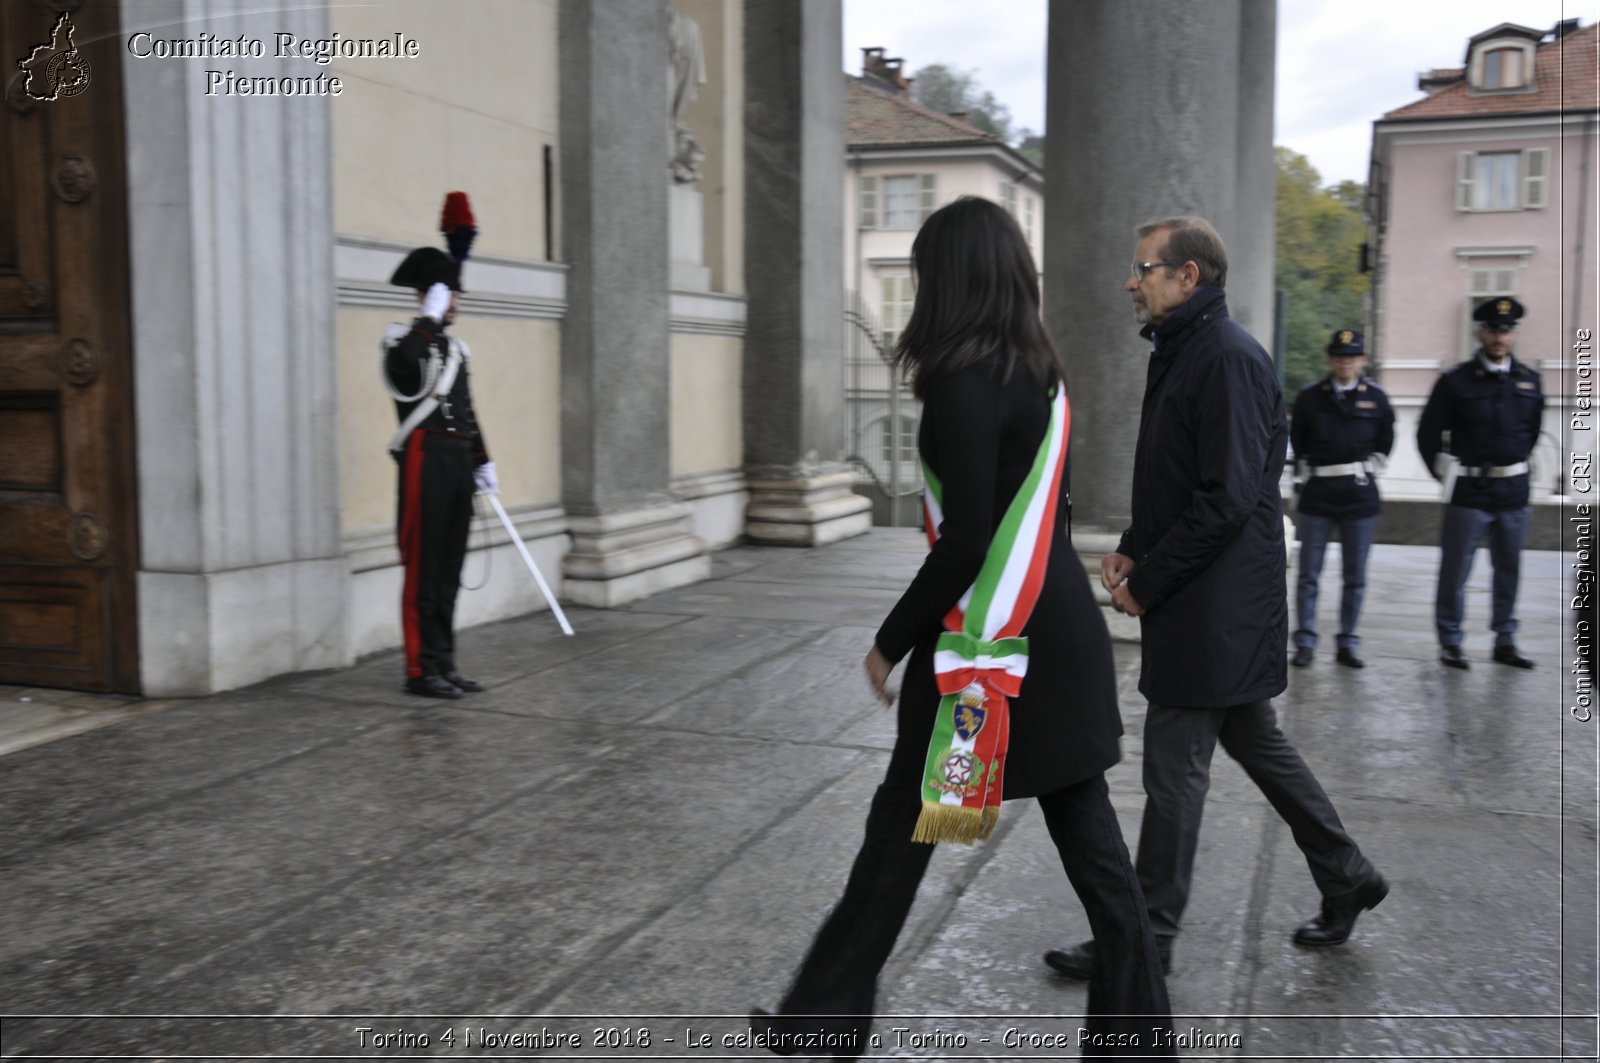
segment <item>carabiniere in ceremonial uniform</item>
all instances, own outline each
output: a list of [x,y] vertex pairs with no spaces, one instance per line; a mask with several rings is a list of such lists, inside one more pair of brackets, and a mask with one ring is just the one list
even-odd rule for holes
[[1474,313],[1480,347],[1473,357],[1442,374],[1432,390],[1419,423],[1417,442],[1424,461],[1445,488],[1435,615],[1442,664],[1464,670],[1470,665],[1461,648],[1466,584],[1478,542],[1487,534],[1493,572],[1491,629],[1495,632],[1494,662],[1530,669],[1535,663],[1520,653],[1514,641],[1518,623],[1515,612],[1521,554],[1530,521],[1529,459],[1538,440],[1544,403],[1539,373],[1512,356],[1515,326],[1525,309],[1516,299],[1500,298],[1483,303]]
[[452,699],[485,689],[482,684],[461,674],[455,660],[454,615],[473,511],[473,491],[496,492],[496,476],[470,396],[467,345],[446,330],[454,319],[461,264],[437,248],[423,247],[413,250],[395,270],[390,283],[417,291],[420,313],[410,324],[391,324],[382,341],[384,379],[401,422],[389,446],[400,467],[397,513],[398,542],[404,572],[401,615],[406,667],[405,691],[416,695]]
[[1318,589],[1326,548],[1335,528],[1341,541],[1343,580],[1335,660],[1348,667],[1363,668],[1356,628],[1364,596],[1366,564],[1382,503],[1376,482],[1393,447],[1395,417],[1385,391],[1361,373],[1365,365],[1364,339],[1359,331],[1347,329],[1334,333],[1327,347],[1330,375],[1300,390],[1294,403],[1290,436],[1300,477],[1297,524],[1300,541],[1294,666],[1311,665],[1317,638]]

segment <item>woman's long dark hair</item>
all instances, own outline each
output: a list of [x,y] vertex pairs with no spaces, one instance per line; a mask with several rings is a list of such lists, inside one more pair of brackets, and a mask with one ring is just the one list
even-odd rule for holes
[[910,378],[914,395],[923,397],[928,381],[936,375],[986,363],[1000,366],[1007,380],[1020,361],[1044,388],[1065,379],[1064,369],[1040,317],[1039,281],[1030,251],[1017,222],[997,204],[981,198],[963,196],[929,215],[913,242],[912,257],[917,285],[913,311],[894,351],[894,364]]

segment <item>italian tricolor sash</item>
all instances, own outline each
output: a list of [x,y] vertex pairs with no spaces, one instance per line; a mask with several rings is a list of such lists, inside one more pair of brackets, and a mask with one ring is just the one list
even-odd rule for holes
[[[1004,514],[975,582],[946,616],[933,658],[936,681],[941,697],[921,783],[922,808],[912,840],[926,843],[987,841],[998,821],[1009,732],[1008,699],[1019,694],[1028,663],[1028,639],[1021,635],[1042,587],[1056,525],[1057,502],[1066,456],[1071,414],[1063,386],[1055,386],[1049,427],[1028,475]],[[942,484],[924,462],[926,531],[931,548],[942,522]]]

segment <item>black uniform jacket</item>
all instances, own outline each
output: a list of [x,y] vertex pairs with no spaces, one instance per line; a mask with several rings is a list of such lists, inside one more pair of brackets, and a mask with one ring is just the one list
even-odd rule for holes
[[[1466,467],[1505,466],[1528,460],[1534,449],[1539,435],[1544,399],[1538,372],[1512,357],[1508,373],[1490,372],[1476,356],[1441,374],[1429,396],[1420,420],[1417,435],[1418,448],[1431,473],[1437,478],[1436,457],[1447,449]],[[1530,499],[1528,474],[1495,479],[1462,476],[1458,479],[1450,503],[1489,512],[1525,507]],[[1448,447],[1443,438],[1449,432]]]
[[[1291,442],[1295,456],[1314,467],[1361,462],[1375,453],[1387,457],[1393,448],[1395,415],[1384,391],[1373,382],[1363,377],[1349,391],[1338,392],[1330,377],[1302,388],[1295,400],[1291,422]],[[1312,477],[1309,469],[1297,503],[1302,513],[1331,518],[1362,518],[1378,515],[1382,505],[1374,476]]]
[[[395,388],[406,394],[415,394],[422,386],[424,368],[432,350],[436,350],[447,357],[449,340],[443,325],[429,317],[419,316],[412,322],[410,331],[388,349],[385,359],[385,370]],[[475,463],[482,464],[488,460],[486,445],[472,405],[467,359],[463,359],[448,396],[419,426],[431,432],[439,432],[473,440]],[[402,424],[418,403],[396,401],[398,418]]]
[[[933,379],[926,386],[918,449],[943,486],[941,533],[918,572],[877,633],[877,647],[893,662],[911,653],[902,685],[899,713],[899,740],[927,748],[939,699],[933,676],[932,654],[946,614],[975,581],[1004,512],[1028,474],[1049,425],[1049,395],[1020,365],[1006,382],[986,368],[968,368]],[[1029,639],[1029,667],[1019,696],[1011,701],[1011,731],[1004,789],[1005,798],[1037,796],[1086,779],[1118,762],[1121,727],[1108,629],[1066,530],[1068,491],[1064,476],[1044,585],[1023,634]]]
[[1263,700],[1282,692],[1287,685],[1285,547],[1279,481],[1286,457],[1287,421],[1274,365],[1262,347],[1228,315],[1223,291],[1204,286],[1157,327],[1147,327],[1143,334],[1156,342],[1150,360],[1133,470],[1132,521],[1118,549],[1137,563],[1127,588],[1146,611],[1142,619],[1142,665],[1139,689],[1152,703],[1182,707],[1225,707]]

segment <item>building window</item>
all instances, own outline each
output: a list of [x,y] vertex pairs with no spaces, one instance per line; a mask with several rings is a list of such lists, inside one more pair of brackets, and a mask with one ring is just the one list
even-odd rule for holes
[[897,459],[902,465],[901,478],[908,480],[915,477],[906,470],[919,468],[917,443],[918,419],[911,416],[901,415],[893,420],[898,422],[898,430],[891,430],[891,418],[881,420],[881,457],[885,473]]
[[1458,211],[1497,211],[1544,208],[1548,201],[1549,148],[1507,152],[1462,152],[1458,154],[1456,203]]
[[1523,70],[1524,52],[1519,48],[1498,48],[1485,53],[1481,87],[1487,89],[1500,89],[1519,88],[1524,85]]
[[1472,316],[1479,306],[1494,299],[1516,295],[1518,271],[1514,268],[1477,268],[1468,270],[1468,294],[1465,303],[1463,324],[1464,346],[1464,356],[1470,356],[1477,348],[1476,331],[1478,324]]
[[865,229],[916,229],[935,208],[936,180],[933,173],[891,176],[863,175],[860,179],[859,190],[860,226]]
[[1001,206],[1014,217],[1017,215],[1016,192],[1016,186],[1014,182],[1002,181],[999,186],[1000,192],[999,201]]
[[914,301],[914,288],[910,274],[883,275],[880,279],[881,309],[879,317],[881,331],[882,349],[887,353],[893,353],[901,332],[909,321]]
[[1473,45],[1466,72],[1471,91],[1477,93],[1530,91],[1535,74],[1535,41],[1519,35],[1515,38],[1507,37],[1477,42]]
[[880,227],[887,229],[915,229],[934,210],[935,178],[932,174],[887,176],[881,179],[883,206]]

